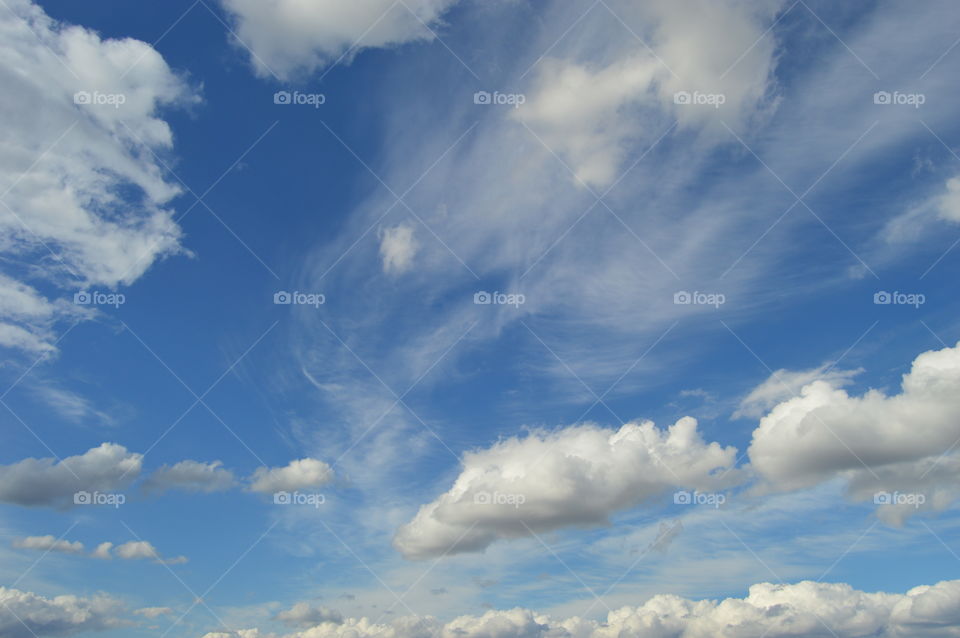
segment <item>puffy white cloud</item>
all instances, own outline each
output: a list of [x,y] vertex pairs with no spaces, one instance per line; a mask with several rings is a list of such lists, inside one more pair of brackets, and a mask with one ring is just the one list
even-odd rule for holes
[[58,539],[51,535],[44,536],[32,536],[13,540],[13,547],[21,549],[27,549],[58,552],[72,554],[78,554],[84,552],[84,547],[82,543],[78,541],[71,542],[66,540]]
[[[115,548],[115,555],[124,560],[141,560],[148,559],[165,564],[180,564],[188,562],[187,558],[183,556],[170,559],[166,559],[162,558],[157,550],[150,542],[142,541],[129,541],[120,545]],[[107,544],[103,544],[97,549],[98,553]],[[105,554],[109,555],[109,548],[106,548]]]
[[89,598],[67,595],[45,598],[34,593],[0,586],[0,634],[6,638],[44,638],[50,636],[68,636],[90,631],[101,631],[126,626],[131,624],[118,617],[123,611],[123,605],[118,601],[102,594]]
[[841,387],[851,382],[853,377],[863,370],[845,370],[833,369],[831,365],[825,364],[816,368],[802,371],[793,371],[782,369],[775,371],[762,383],[755,388],[742,400],[732,418],[746,417],[759,418],[780,402],[800,394],[803,387],[817,380],[823,380],[836,387]]
[[94,558],[106,560],[112,559],[113,556],[111,552],[114,545],[112,542],[103,542],[98,545],[96,549],[91,555]]
[[943,219],[954,222],[960,222],[960,177],[954,177],[946,181],[946,192],[939,198],[937,207],[939,216]]
[[960,437],[960,344],[951,348],[925,352],[916,357],[909,372],[903,376],[901,392],[892,396],[874,388],[860,396],[853,396],[824,380],[817,380],[803,387],[800,395],[778,404],[762,419],[754,432],[749,451],[752,466],[763,479],[776,488],[793,489],[809,486],[845,472],[858,476],[876,468],[914,462],[945,453]]
[[96,492],[123,491],[141,472],[142,455],[129,452],[123,446],[112,443],[104,443],[80,455],[68,457],[60,461],[50,458],[28,458],[9,465],[0,466],[0,502],[29,506],[69,507],[74,505],[74,496],[78,491]]
[[[0,197],[2,203],[0,251],[6,256],[11,275],[0,278],[0,345],[40,353],[54,352],[51,327],[59,321],[84,315],[72,304],[72,294],[82,287],[103,286],[109,288],[134,282],[154,261],[179,250],[180,230],[166,205],[180,190],[166,179],[154,154],[170,150],[173,140],[170,128],[158,114],[159,107],[188,103],[196,98],[150,45],[133,39],[104,40],[91,30],[56,22],[29,0],[11,0],[0,14],[0,81],[6,89],[0,99],[0,117],[8,124],[0,161]],[[51,284],[63,293],[60,299],[48,298],[22,280],[29,279]]]
[[328,483],[333,477],[333,469],[323,461],[311,458],[305,458],[292,461],[286,466],[275,468],[262,467],[257,469],[251,478],[250,490],[255,492],[266,493],[282,491],[293,491],[310,487],[319,487]]
[[410,225],[403,224],[384,229],[380,232],[380,252],[384,273],[402,273],[410,269],[418,249],[418,243],[414,236],[414,230]]
[[372,0],[346,3],[335,0],[317,0],[309,3],[298,0],[222,0],[223,7],[234,17],[236,32],[243,44],[251,48],[251,61],[257,73],[262,76],[274,73],[284,79],[297,72],[308,72],[337,60],[342,54],[346,60],[365,48],[387,47],[413,41],[433,39],[433,35],[426,25],[435,24],[440,17],[457,0],[408,0],[398,3],[391,0]]
[[414,519],[396,531],[394,546],[408,558],[419,559],[442,554],[482,550],[499,538],[513,538],[569,526],[592,526],[604,524],[611,514],[663,495],[666,491],[681,488],[715,491],[738,480],[735,470],[718,480],[718,472],[733,467],[736,448],[704,443],[697,430],[697,421],[687,416],[663,431],[650,422],[630,422],[615,431],[591,425],[570,426],[553,432],[533,431],[528,437],[504,439],[488,449],[464,454],[462,471],[449,491],[420,509]]
[[153,619],[163,615],[169,615],[173,613],[173,609],[169,607],[147,607],[134,610],[135,614],[141,615],[147,618]]
[[144,489],[151,492],[160,492],[171,489],[178,489],[199,492],[211,492],[227,490],[235,485],[235,478],[232,472],[222,467],[222,462],[216,461],[205,463],[192,460],[183,460],[171,466],[165,465],[154,472],[144,483]]
[[291,627],[307,628],[324,623],[340,623],[344,620],[342,616],[339,612],[320,606],[312,606],[305,602],[300,602],[295,604],[292,608],[279,612],[274,618]]
[[[695,601],[672,595],[657,595],[639,606],[612,610],[604,623],[575,617],[556,619],[527,609],[491,610],[480,616],[461,616],[445,624],[432,617],[401,617],[386,625],[352,617],[340,624],[324,623],[302,631],[285,634],[284,638],[656,638],[758,638],[762,636],[833,636],[837,638],[861,638],[867,636],[890,638],[936,637],[943,638],[960,636],[960,581],[948,581],[912,589],[905,594],[869,593],[857,590],[848,585],[805,581],[795,584],[779,585],[763,583],[752,586],[746,597]],[[239,632],[207,634],[206,638],[243,638],[262,635],[254,629]]]

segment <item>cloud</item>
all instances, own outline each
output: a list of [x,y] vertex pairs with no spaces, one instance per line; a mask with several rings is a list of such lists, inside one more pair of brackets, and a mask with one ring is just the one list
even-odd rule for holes
[[272,468],[262,467],[257,469],[251,478],[250,491],[262,493],[269,493],[283,491],[293,491],[310,487],[319,487],[328,483],[333,477],[333,471],[329,465],[322,461],[310,457],[292,461],[285,467]]
[[408,225],[402,224],[397,226],[383,229],[380,234],[380,254],[383,266],[383,271],[387,273],[399,274],[407,271],[411,268],[413,260],[418,250],[418,244],[414,236],[414,229]]
[[108,560],[113,558],[111,551],[114,545],[112,542],[103,542],[98,545],[96,549],[91,555],[93,557],[99,559]]
[[275,615],[275,619],[290,627],[303,628],[307,628],[326,623],[331,623],[338,624],[343,622],[343,617],[339,612],[322,607],[314,607],[305,602],[298,602],[290,609],[282,611]]
[[[182,564],[188,562],[187,558],[183,556],[170,559],[166,559],[162,558],[157,550],[150,542],[142,541],[129,541],[120,545],[115,548],[114,552],[116,556],[124,560],[140,560],[149,559],[161,564]],[[98,554],[105,544],[103,544],[98,549]],[[106,548],[106,553],[109,557],[109,548]]]
[[163,615],[169,615],[173,613],[173,609],[169,607],[147,607],[134,610],[135,614],[143,616],[150,619],[153,619]]
[[732,418],[750,417],[759,418],[777,404],[800,394],[803,387],[817,380],[822,380],[836,387],[841,387],[851,382],[854,377],[863,370],[839,370],[827,363],[816,368],[802,371],[792,371],[781,369],[774,372],[762,383],[751,391],[740,403]]
[[953,451],[960,438],[960,345],[924,352],[915,358],[909,372],[903,375],[899,394],[890,394],[875,388],[854,397],[827,380],[816,380],[801,388],[800,395],[777,404],[758,424],[748,451],[752,467],[762,480],[761,490],[792,490],[808,487],[840,476],[847,481],[850,496],[857,501],[875,501],[879,506],[878,515],[888,523],[901,524],[907,516],[926,510],[943,510],[960,496],[960,457]]
[[227,490],[235,485],[235,478],[232,472],[222,468],[222,461],[216,461],[205,463],[192,460],[185,460],[177,463],[172,466],[164,465],[153,473],[145,482],[143,486],[145,491],[157,493],[172,489],[207,493]]
[[[432,617],[403,616],[387,624],[379,624],[364,618],[351,618],[340,624],[326,624],[284,635],[283,638],[442,638],[452,636],[463,638],[708,638],[756,638],[760,636],[802,636],[829,635],[838,638],[861,638],[865,636],[882,636],[886,638],[942,638],[960,636],[960,581],[944,581],[932,586],[915,587],[904,594],[870,593],[857,590],[849,585],[804,581],[794,584],[759,583],[751,587],[746,597],[695,601],[672,595],[657,595],[637,607],[626,606],[610,612],[604,622],[574,617],[556,619],[527,609],[491,610],[480,616],[461,616],[445,624]],[[245,632],[207,634],[207,638],[260,636],[256,629]]]
[[112,443],[104,443],[80,455],[68,457],[60,461],[50,458],[28,458],[9,465],[0,466],[0,502],[26,506],[70,507],[74,504],[74,494],[80,491],[95,492],[112,492],[124,490],[140,474],[142,455],[129,452],[123,446]]
[[239,40],[250,49],[251,61],[258,76],[275,74],[285,79],[294,74],[309,72],[338,60],[342,56],[348,61],[362,49],[390,47],[413,41],[433,39],[433,33],[426,25],[435,24],[447,8],[455,4],[456,0],[408,0],[398,3],[387,0],[371,0],[355,3],[345,3],[334,0],[322,0],[306,3],[295,0],[221,0],[225,9],[233,18]]
[[79,554],[84,551],[84,547],[82,543],[77,541],[74,542],[58,539],[50,534],[45,536],[32,536],[14,540],[12,545],[16,548],[21,549],[29,549],[43,551],[49,551],[72,554]]
[[938,213],[941,218],[953,222],[960,222],[960,176],[947,180],[946,185],[946,192],[938,200]]
[[[160,108],[192,103],[198,98],[150,45],[133,39],[105,40],[91,30],[54,21],[29,0],[11,0],[0,14],[0,81],[6,89],[0,103],[0,117],[9,124],[0,159],[0,191],[3,203],[0,227],[4,238],[0,246],[8,271],[0,283],[0,345],[41,355],[55,352],[53,327],[59,322],[94,316],[95,312],[73,306],[73,294],[82,288],[100,286],[110,289],[136,281],[155,261],[179,251],[181,231],[167,205],[181,190],[165,178],[163,166],[153,155],[168,152],[173,146],[172,131],[159,114]],[[43,282],[57,292],[49,298],[26,280]]]
[[737,450],[714,443],[705,444],[698,433],[696,420],[687,416],[663,431],[650,422],[630,422],[615,431],[591,425],[570,426],[553,432],[533,431],[527,437],[506,439],[489,448],[463,455],[462,469],[451,489],[429,504],[422,506],[413,520],[398,529],[393,544],[406,558],[419,559],[450,553],[481,551],[499,538],[515,538],[572,526],[595,526],[605,524],[611,514],[651,500],[677,488],[714,490],[733,483],[738,475],[733,471],[719,480],[716,473],[733,467]]
[[0,586],[0,634],[6,638],[43,638],[49,636],[68,636],[90,631],[102,631],[130,625],[119,617],[124,607],[119,601],[104,595],[97,595],[89,598],[67,595],[45,598],[34,593]]

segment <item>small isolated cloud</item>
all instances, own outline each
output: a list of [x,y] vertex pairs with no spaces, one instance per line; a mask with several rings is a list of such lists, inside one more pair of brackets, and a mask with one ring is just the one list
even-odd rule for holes
[[78,541],[71,542],[57,538],[51,535],[44,536],[32,536],[13,540],[13,548],[25,549],[72,554],[80,554],[84,552],[84,547],[82,543]]
[[320,606],[312,606],[305,602],[298,602],[290,609],[282,611],[275,615],[275,619],[291,627],[305,629],[326,623],[338,624],[343,622],[343,617],[339,612]]
[[960,222],[960,176],[947,180],[946,185],[946,192],[939,198],[937,208],[938,214],[940,218],[953,222]]
[[381,230],[380,235],[380,253],[384,272],[390,274],[400,274],[409,270],[412,266],[414,258],[418,250],[418,243],[415,238],[413,228],[408,225],[403,224]]
[[67,636],[85,632],[102,631],[128,626],[129,622],[119,618],[124,610],[122,602],[104,595],[97,595],[89,598],[67,595],[45,598],[32,592],[0,587],[0,636],[7,638],[40,638],[50,636]]
[[235,485],[235,478],[232,472],[221,467],[223,462],[217,461],[206,463],[191,460],[185,460],[170,466],[164,465],[153,473],[145,482],[143,487],[146,492],[158,493],[172,489],[207,493],[227,490]]
[[333,470],[327,463],[313,458],[305,458],[290,462],[287,466],[275,468],[262,467],[257,469],[251,478],[250,491],[262,493],[272,493],[282,491],[294,491],[307,488],[323,486],[331,481],[333,477]]
[[732,418],[759,418],[777,404],[800,394],[803,387],[819,379],[838,387],[849,384],[863,369],[851,370],[834,369],[829,363],[816,368],[803,371],[792,371],[781,369],[774,372],[762,383],[751,391],[740,403]]
[[79,491],[96,492],[112,492],[124,490],[140,474],[142,455],[129,452],[123,446],[111,443],[104,443],[81,455],[69,457],[59,461],[52,458],[28,458],[10,465],[0,466],[0,502],[26,506],[70,507],[74,505],[74,494]]
[[734,467],[737,449],[704,442],[698,433],[696,420],[687,416],[663,431],[650,422],[629,422],[616,431],[592,425],[571,426],[553,432],[535,431],[525,438],[509,438],[485,449],[464,455],[463,468],[450,490],[420,509],[413,520],[399,528],[394,538],[394,545],[406,558],[421,559],[451,553],[481,551],[498,539],[522,537],[572,526],[598,526],[607,522],[610,515],[662,496],[668,491],[678,489],[717,489],[738,479],[736,471],[725,473],[720,481],[717,474]]
[[338,0],[318,0],[311,2],[296,0],[221,0],[226,12],[232,17],[237,34],[249,49],[252,65],[259,76],[266,76],[274,73],[283,78],[300,73],[306,73],[340,59],[348,61],[359,51],[368,48],[390,47],[417,40],[429,40],[435,37],[427,25],[436,22],[448,7],[457,0],[408,0],[398,3],[387,0],[366,0],[362,2],[342,2]]
[[163,558],[151,543],[142,541],[130,541],[117,546],[109,542],[101,543],[91,555],[95,558],[109,560],[115,557],[124,560],[152,560],[159,564],[173,565],[187,563],[188,559],[184,556],[167,559]]
[[147,607],[138,609],[133,612],[138,615],[141,615],[147,618],[152,619],[165,615],[169,615],[173,613],[173,609],[169,607]]

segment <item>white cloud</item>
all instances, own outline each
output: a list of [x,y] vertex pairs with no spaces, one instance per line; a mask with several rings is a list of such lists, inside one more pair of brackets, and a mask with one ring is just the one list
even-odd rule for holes
[[[54,352],[51,328],[55,322],[82,316],[72,303],[72,294],[82,287],[99,286],[111,288],[132,283],[156,260],[178,251],[181,232],[166,205],[180,190],[167,180],[152,153],[169,151],[173,142],[171,130],[158,113],[160,107],[187,103],[197,99],[150,45],[133,39],[104,40],[91,30],[54,21],[29,0],[11,0],[0,14],[0,81],[6,89],[0,99],[0,117],[9,124],[0,160],[0,193],[5,206],[0,225],[4,238],[0,246],[10,268],[19,270],[0,280],[0,344],[37,353]],[[123,96],[120,106],[75,103],[74,96],[81,92],[99,101],[104,96]],[[62,297],[49,299],[22,280],[29,279],[53,285]]]
[[[506,638],[755,638],[761,636],[811,636],[828,635],[837,638],[862,638],[866,636],[882,636],[886,638],[944,638],[960,636],[960,581],[944,581],[932,586],[915,587],[905,594],[871,593],[856,590],[849,585],[804,581],[785,585],[762,583],[750,587],[747,597],[696,601],[673,595],[658,595],[635,607],[627,606],[611,611],[603,623],[574,616],[558,619],[526,609],[492,610],[480,616],[461,616],[443,624],[435,618],[411,616],[398,618],[388,624],[378,624],[366,618],[349,618],[341,624],[326,623],[282,636],[288,638]],[[245,638],[262,636],[256,629],[230,633],[210,633],[204,638]]]
[[661,496],[673,488],[713,490],[732,484],[738,476],[732,471],[718,481],[718,472],[730,468],[735,463],[736,448],[704,443],[697,430],[697,421],[687,416],[663,431],[650,422],[627,423],[617,431],[590,425],[572,426],[553,432],[534,431],[528,437],[506,439],[487,449],[464,454],[462,471],[449,491],[420,509],[414,519],[398,530],[393,545],[408,558],[420,559],[443,554],[482,550],[499,538],[515,538],[571,526],[594,526],[604,524],[613,513]]
[[147,618],[153,619],[163,615],[169,615],[173,613],[173,609],[169,607],[147,607],[134,610],[135,614],[141,615]]
[[257,469],[251,478],[250,490],[255,492],[266,493],[282,491],[292,491],[312,487],[319,487],[328,483],[333,477],[333,470],[324,462],[311,457],[292,461],[287,466],[275,468],[262,467]]
[[457,0],[408,0],[398,3],[387,0],[374,0],[346,3],[335,0],[318,0],[307,3],[296,0],[222,0],[223,7],[234,17],[236,31],[241,41],[252,50],[251,61],[257,73],[262,76],[275,73],[284,79],[298,72],[309,72],[337,60],[342,55],[347,60],[363,49],[395,46],[407,42],[432,39],[433,35],[426,25],[434,25],[447,8]]
[[909,372],[903,376],[899,394],[889,394],[874,388],[859,396],[851,396],[826,380],[817,380],[803,387],[799,395],[777,405],[761,421],[754,433],[749,452],[752,467],[763,481],[761,489],[798,490],[840,476],[847,480],[851,497],[859,501],[875,501],[881,505],[877,513],[887,522],[898,524],[911,514],[925,510],[943,510],[960,495],[960,459],[953,450],[960,437],[960,348],[960,344],[951,348],[924,352],[916,357]]
[[946,192],[938,199],[938,214],[943,219],[954,222],[960,222],[960,177],[954,177],[946,181]]
[[117,617],[123,612],[123,605],[118,601],[105,595],[97,595],[90,598],[67,595],[45,598],[34,593],[0,586],[0,634],[6,638],[43,638],[49,636],[68,636],[90,631],[101,631],[126,626],[131,624]]
[[158,563],[167,564],[180,564],[188,562],[187,558],[183,556],[170,559],[162,558],[159,553],[153,545],[146,541],[129,541],[116,547],[114,551],[116,556],[125,560],[142,560],[146,559],[153,560]]
[[74,505],[74,494],[80,491],[95,492],[110,492],[123,490],[140,474],[142,455],[129,452],[123,446],[111,443],[104,443],[80,455],[68,457],[60,461],[50,458],[28,458],[10,465],[0,466],[0,502],[29,506],[68,507]]
[[782,369],[773,372],[766,380],[751,391],[741,402],[732,416],[736,418],[744,417],[759,418],[776,405],[776,404],[800,394],[803,387],[817,380],[822,380],[836,387],[841,387],[851,382],[853,377],[863,370],[843,370],[835,369],[828,363],[816,368],[802,371],[793,371]]
[[235,479],[232,472],[221,467],[223,462],[217,461],[206,463],[190,460],[183,460],[171,466],[164,465],[153,473],[144,483],[144,489],[150,492],[160,492],[171,489],[178,489],[206,493],[227,490],[235,484]]
[[79,554],[84,551],[84,547],[82,543],[77,541],[74,542],[58,539],[50,534],[45,536],[32,536],[13,540],[13,547],[21,549],[29,549],[43,551],[49,551],[73,554]]
[[418,249],[418,243],[414,236],[414,229],[405,223],[397,226],[384,229],[380,232],[380,253],[384,272],[398,274],[405,272],[410,269]]
[[96,549],[91,555],[93,557],[99,559],[108,560],[113,558],[111,551],[114,545],[112,542],[103,542],[98,545]]

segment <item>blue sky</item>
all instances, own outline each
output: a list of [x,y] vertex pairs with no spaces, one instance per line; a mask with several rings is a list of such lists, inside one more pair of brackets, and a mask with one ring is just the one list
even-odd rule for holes
[[12,636],[190,636],[220,638],[491,635],[770,636],[960,636],[959,581],[960,302],[955,295],[960,253],[960,132],[956,120],[960,14],[953,3],[655,0],[635,2],[191,0],[153,3],[4,0],[0,5],[4,142],[0,149],[0,350],[0,524],[0,633]]

